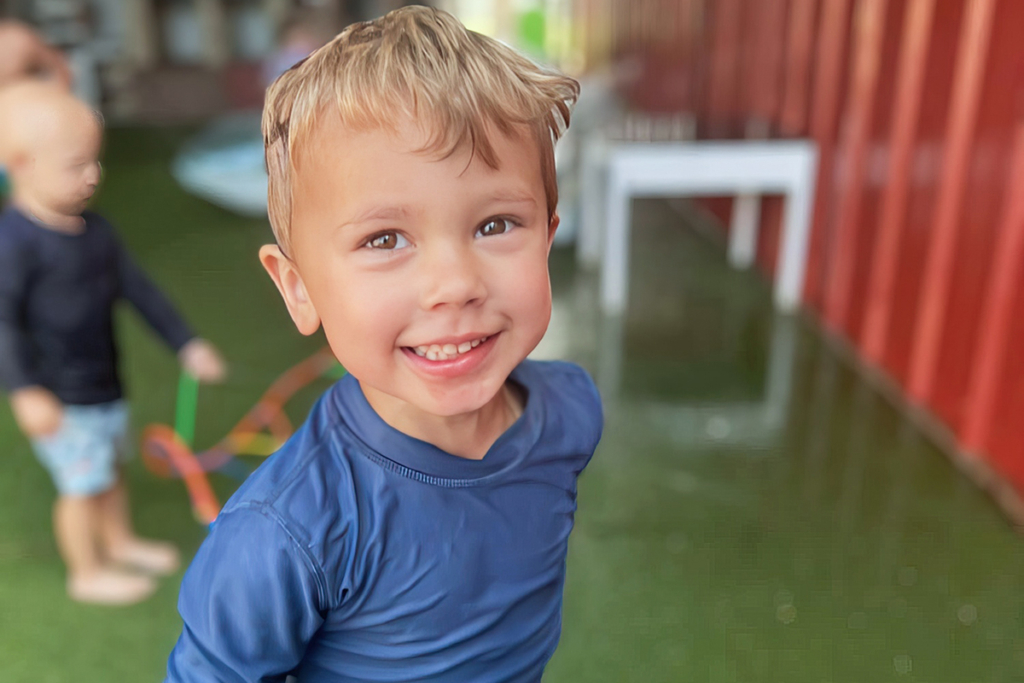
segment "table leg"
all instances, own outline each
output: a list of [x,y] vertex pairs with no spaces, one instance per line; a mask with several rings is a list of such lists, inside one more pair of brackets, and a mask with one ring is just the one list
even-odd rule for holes
[[615,171],[614,167],[610,167],[606,208],[604,244],[601,266],[601,301],[603,313],[611,315],[624,313],[628,297],[629,260],[631,209],[631,197],[629,187]]
[[604,194],[606,187],[606,151],[605,144],[597,138],[585,138],[583,142],[584,146],[581,152],[581,165],[578,214],[579,220],[577,235],[577,259],[584,267],[597,267],[601,262],[604,219]]
[[747,269],[753,265],[756,257],[758,232],[760,217],[760,195],[744,193],[736,196],[734,202],[729,235],[729,248],[728,253],[730,265],[738,269]]
[[812,208],[814,193],[814,175],[816,171],[816,159],[812,156],[807,159],[802,180],[796,184],[786,196],[783,223],[782,242],[776,272],[774,296],[776,307],[785,312],[794,312],[801,305],[810,237]]

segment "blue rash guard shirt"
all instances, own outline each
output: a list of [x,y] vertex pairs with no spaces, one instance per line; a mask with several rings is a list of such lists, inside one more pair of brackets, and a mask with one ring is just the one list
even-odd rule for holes
[[369,406],[356,379],[347,375],[320,398],[303,427],[244,484],[228,502],[184,577],[178,604],[185,628],[169,660],[167,680],[173,683],[227,681],[283,681],[289,673],[301,683],[336,683],[418,681],[462,683],[537,682],[559,639],[567,543],[576,510],[577,478],[596,449],[603,423],[598,393],[586,372],[569,363],[524,361],[510,376],[526,397],[523,413],[479,461],[459,458],[391,428]]

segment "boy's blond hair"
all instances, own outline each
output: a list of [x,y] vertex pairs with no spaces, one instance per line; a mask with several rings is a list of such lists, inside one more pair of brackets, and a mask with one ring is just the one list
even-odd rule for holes
[[336,112],[343,124],[358,130],[394,127],[403,116],[425,123],[432,134],[424,151],[448,156],[465,144],[489,166],[497,167],[497,159],[488,131],[511,135],[524,125],[538,143],[549,218],[554,214],[557,198],[553,145],[569,124],[571,108],[578,96],[579,86],[575,79],[537,65],[500,42],[466,29],[447,12],[419,6],[400,8],[374,21],[353,24],[320,49],[277,79],[268,89],[262,124],[269,180],[268,213],[278,244],[288,254],[295,159],[312,134],[319,116]]

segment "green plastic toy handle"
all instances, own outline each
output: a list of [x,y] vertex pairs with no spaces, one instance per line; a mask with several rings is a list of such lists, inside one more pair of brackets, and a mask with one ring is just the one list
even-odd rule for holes
[[183,370],[180,374],[177,397],[177,401],[175,417],[175,431],[188,448],[192,449],[194,440],[199,386],[199,381],[187,372]]

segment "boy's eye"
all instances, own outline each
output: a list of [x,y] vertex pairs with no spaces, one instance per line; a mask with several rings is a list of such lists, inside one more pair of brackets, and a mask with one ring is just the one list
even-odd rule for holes
[[398,233],[393,231],[378,234],[372,237],[363,245],[371,249],[388,250],[394,250],[408,246],[408,242],[406,238]]
[[510,231],[515,226],[514,222],[506,218],[493,218],[484,223],[478,230],[477,234],[481,236],[488,236],[502,234]]

